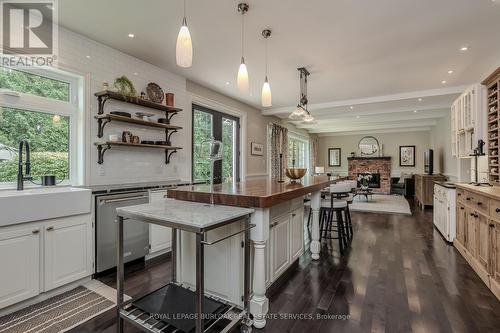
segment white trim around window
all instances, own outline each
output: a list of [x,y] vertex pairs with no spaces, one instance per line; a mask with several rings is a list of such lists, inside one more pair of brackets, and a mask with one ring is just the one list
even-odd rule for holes
[[[27,73],[34,74],[48,78],[68,83],[70,88],[70,101],[62,101],[19,92],[15,92],[5,89],[0,89],[0,106],[24,110],[68,117],[70,126],[69,145],[69,180],[62,183],[61,185],[70,185],[79,186],[84,184],[85,180],[85,139],[84,84],[85,80],[83,76],[63,71],[59,69],[54,69],[36,68],[38,69],[21,70]],[[5,189],[15,187],[15,183],[2,183],[0,187]]]

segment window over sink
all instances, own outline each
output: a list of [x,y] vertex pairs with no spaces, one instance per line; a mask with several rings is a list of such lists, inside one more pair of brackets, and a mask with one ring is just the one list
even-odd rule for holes
[[31,174],[34,182],[40,182],[41,175],[55,175],[58,180],[77,185],[83,183],[83,158],[84,154],[83,133],[84,122],[82,102],[82,78],[77,76],[54,69],[44,69],[22,70],[4,67],[0,67],[0,187],[12,187],[17,179],[18,159],[18,147],[21,140],[26,140],[30,143],[31,157]]

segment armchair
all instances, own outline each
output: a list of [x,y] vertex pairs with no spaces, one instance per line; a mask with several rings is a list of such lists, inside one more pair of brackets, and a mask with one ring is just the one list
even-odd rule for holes
[[415,189],[413,188],[415,187],[414,182],[414,177],[412,176],[410,177],[404,178],[404,182],[400,184],[400,177],[391,177],[391,194],[397,194],[405,196],[414,196]]

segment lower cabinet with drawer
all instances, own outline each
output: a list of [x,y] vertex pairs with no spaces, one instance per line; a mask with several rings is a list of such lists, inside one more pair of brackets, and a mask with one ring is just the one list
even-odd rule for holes
[[[496,189],[489,189],[481,194],[482,189],[468,185],[457,185],[457,201],[456,214],[457,218],[456,229],[456,237],[454,243],[456,248],[468,262],[483,281],[500,300],[500,188]],[[498,197],[492,194],[498,192]]]

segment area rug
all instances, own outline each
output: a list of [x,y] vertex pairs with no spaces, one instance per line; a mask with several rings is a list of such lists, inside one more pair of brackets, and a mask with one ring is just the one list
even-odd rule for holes
[[56,333],[65,332],[116,306],[116,290],[96,280],[92,280],[84,285],[45,300],[4,316],[0,318],[0,333]]
[[356,196],[353,201],[349,208],[352,211],[366,212],[379,213],[387,213],[400,214],[411,215],[411,212],[408,201],[406,200],[404,196],[394,195],[374,194],[368,197],[369,198],[368,202],[364,196]]

